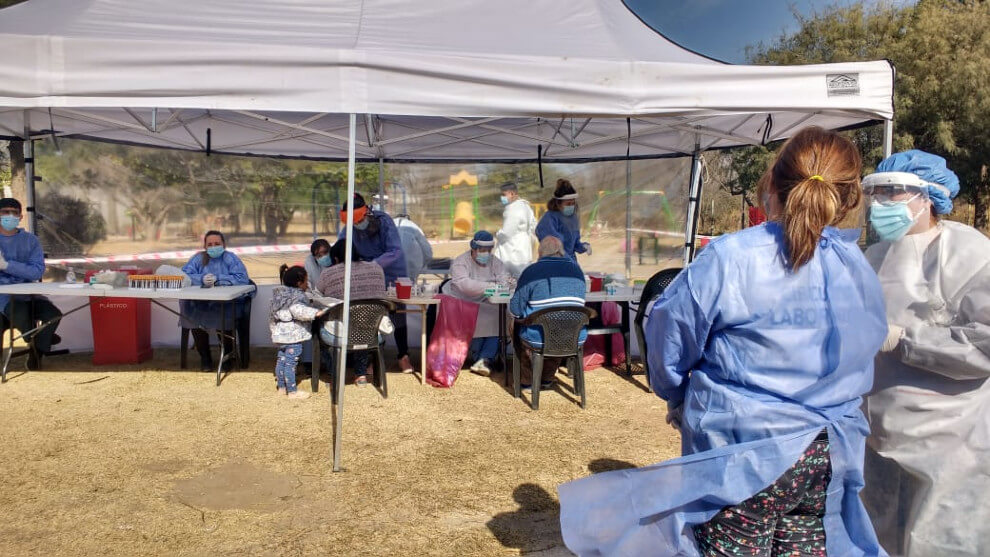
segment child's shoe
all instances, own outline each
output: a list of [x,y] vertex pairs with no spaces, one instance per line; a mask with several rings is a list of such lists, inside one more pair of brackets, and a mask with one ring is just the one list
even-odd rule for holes
[[304,400],[310,397],[310,392],[296,390],[292,392],[287,395],[289,399],[296,400]]
[[281,395],[286,395],[287,393],[287,389],[284,387],[278,387],[277,390],[278,394]]

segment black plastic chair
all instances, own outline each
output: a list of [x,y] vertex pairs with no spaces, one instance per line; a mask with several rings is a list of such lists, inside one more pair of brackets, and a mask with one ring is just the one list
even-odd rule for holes
[[[253,280],[249,280],[249,284],[255,288],[252,292],[237,299],[233,302],[235,315],[233,329],[236,338],[237,360],[241,369],[246,369],[250,362],[250,330],[252,301],[257,292],[257,285]],[[189,342],[190,328],[181,327],[180,336],[180,369],[187,369],[187,357]]]
[[643,289],[633,322],[636,333],[640,354],[646,374],[648,387],[651,393],[653,388],[649,383],[649,376],[647,350],[643,325],[647,310],[653,300],[661,296],[666,289],[681,271],[683,268],[667,268],[656,273],[648,279]]
[[[521,397],[521,350],[529,350],[532,362],[531,408],[538,411],[543,361],[545,357],[566,358],[566,365],[573,380],[574,392],[579,395],[581,409],[586,407],[586,395],[583,359],[583,347],[579,342],[581,331],[597,313],[588,307],[556,307],[540,310],[523,319],[516,319],[514,326],[513,388],[515,398]],[[537,326],[542,328],[543,346],[534,346],[524,340],[518,332],[525,326]]]
[[[382,320],[386,318],[390,312],[395,311],[395,305],[390,301],[381,299],[353,300],[350,305],[347,351],[352,352],[363,351],[374,352],[371,362],[373,371],[373,383],[381,390],[383,397],[388,398],[386,370],[384,359],[384,339],[380,339],[379,328]],[[342,321],[343,305],[338,305],[330,310],[327,320]],[[330,346],[335,352],[335,358],[342,358],[342,348],[338,346]],[[334,392],[335,401],[339,404],[341,400],[340,393]],[[335,385],[336,381],[330,381]]]

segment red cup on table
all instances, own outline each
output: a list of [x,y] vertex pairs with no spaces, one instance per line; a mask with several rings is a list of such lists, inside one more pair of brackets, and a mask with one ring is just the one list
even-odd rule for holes
[[590,281],[590,292],[599,292],[603,290],[603,277],[600,275],[594,274],[589,275]]
[[396,281],[396,297],[399,299],[407,299],[411,298],[412,282],[400,279]]

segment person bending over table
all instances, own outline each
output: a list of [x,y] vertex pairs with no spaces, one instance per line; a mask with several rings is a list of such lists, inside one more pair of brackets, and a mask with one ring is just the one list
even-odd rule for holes
[[[237,256],[225,249],[226,242],[222,233],[213,229],[204,235],[204,251],[195,254],[181,270],[189,276],[194,286],[212,287],[217,286],[246,285],[250,282],[245,266]],[[200,356],[202,371],[208,371],[214,368],[210,348],[209,336],[206,329],[220,330],[222,321],[220,313],[223,303],[215,301],[189,300],[180,300],[181,327],[191,329],[196,349]],[[235,318],[240,316],[244,306],[238,301],[232,304],[226,304],[226,330],[221,333],[225,353],[231,353]]]
[[[406,260],[398,230],[391,217],[386,213],[367,207],[363,197],[356,193],[354,199],[353,250],[358,253],[362,261],[373,261],[382,268],[387,285],[394,284],[397,278],[405,276],[407,272]],[[405,314],[392,312],[389,316],[395,327],[395,339],[397,348],[398,368],[405,373],[410,373],[414,371],[408,352],[406,319]],[[346,224],[348,206],[345,202],[340,213],[341,223]],[[342,227],[338,239],[345,239],[346,227]]]
[[490,232],[483,230],[476,232],[470,244],[471,249],[454,259],[451,265],[451,280],[444,286],[443,293],[465,300],[479,303],[479,310],[472,342],[469,349],[470,355],[474,362],[470,369],[474,373],[484,376],[490,375],[491,371],[490,367],[498,351],[498,339],[502,332],[498,330],[499,308],[492,304],[485,303],[485,290],[497,284],[508,286],[512,281],[511,276],[502,262],[491,254],[494,244],[494,238]]
[[[525,268],[520,276],[509,308],[513,316],[521,320],[540,310],[557,307],[584,307],[586,282],[582,270],[566,256],[561,240],[554,236],[547,236],[539,244],[538,261]],[[524,389],[530,388],[532,382],[532,361],[529,351],[516,346],[514,350],[521,362],[521,384]],[[545,358],[540,389],[552,389],[556,372],[560,364],[560,358]],[[543,332],[540,326],[525,326],[519,331],[519,336],[533,346],[543,346]],[[587,336],[586,328],[580,333],[579,342],[583,344]]]
[[[0,284],[16,284],[40,281],[45,271],[44,255],[39,239],[33,234],[19,227],[22,216],[22,205],[17,199],[3,197],[0,201]],[[28,355],[26,365],[29,370],[40,369],[41,357],[48,352],[53,344],[57,344],[60,340],[55,332],[62,314],[45,296],[36,295],[26,298],[14,299],[5,294],[0,296],[0,308],[2,308],[5,328],[10,325],[10,314],[14,316],[13,326],[24,333],[36,327],[34,320],[38,319],[44,322],[54,320],[50,325],[37,332]]]
[[[351,284],[350,297],[351,301],[373,299],[382,299],[386,298],[385,275],[382,268],[375,262],[361,260],[356,250],[352,250]],[[330,253],[333,264],[322,272],[316,288],[326,296],[344,300],[344,281],[346,270],[346,240],[338,240],[331,249]],[[352,353],[351,358],[355,372],[355,385],[367,385],[368,352],[363,351]],[[332,321],[327,324],[334,333],[327,331],[325,326],[321,333],[321,339],[330,346],[337,346],[339,342],[338,337],[340,321]]]

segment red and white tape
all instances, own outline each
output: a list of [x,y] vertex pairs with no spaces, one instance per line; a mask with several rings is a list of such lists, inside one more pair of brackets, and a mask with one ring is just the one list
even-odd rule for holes
[[[56,258],[46,259],[46,264],[54,265],[113,263],[144,261],[155,261],[181,259],[187,259],[203,250],[182,250],[137,254],[131,254],[95,257]],[[310,244],[288,244],[284,245],[269,245],[234,247],[226,248],[231,252],[238,255],[261,255],[275,253],[309,252]]]

